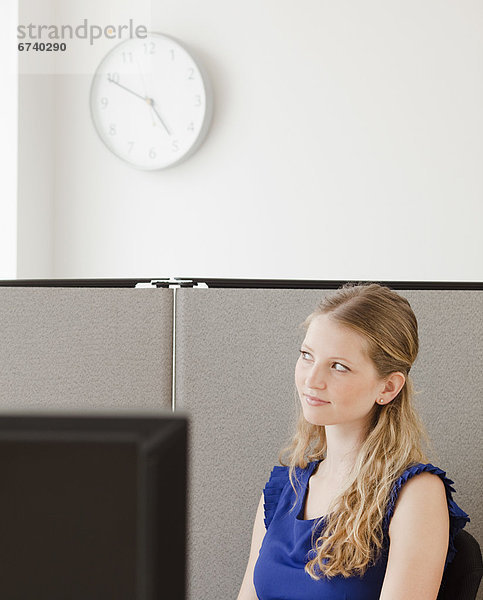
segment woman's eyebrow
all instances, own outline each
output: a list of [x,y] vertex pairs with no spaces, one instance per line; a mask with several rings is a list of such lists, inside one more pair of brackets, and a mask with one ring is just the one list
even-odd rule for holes
[[[341,360],[348,363],[349,364],[354,365],[355,363],[346,358],[339,356],[332,356],[334,357],[329,357],[329,360]],[[314,352],[312,348],[305,343],[302,343],[303,348],[304,347],[311,352]]]
[[303,342],[302,342],[301,346],[306,348],[308,350],[312,352],[313,352],[313,349],[305,343]]

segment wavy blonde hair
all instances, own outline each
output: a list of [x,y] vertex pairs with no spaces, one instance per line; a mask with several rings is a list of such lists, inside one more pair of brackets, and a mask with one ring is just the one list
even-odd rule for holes
[[[375,283],[363,284],[348,283],[334,293],[325,297],[303,324],[306,330],[313,319],[319,315],[330,313],[331,319],[363,336],[367,343],[367,352],[381,378],[385,378],[394,372],[402,372],[406,378],[404,386],[392,401],[384,405],[375,404],[369,417],[368,428],[343,492],[334,499],[324,520],[324,527],[318,539],[312,538],[312,550],[304,570],[313,578],[362,575],[379,557],[384,541],[383,523],[393,484],[409,465],[427,461],[424,448],[429,447],[429,440],[424,427],[413,407],[413,384],[408,374],[416,358],[419,346],[417,320],[407,300],[387,287]],[[325,427],[308,423],[304,418],[299,403],[299,417],[296,432],[291,443],[279,456],[281,464],[290,467],[289,472],[292,487],[297,495],[296,467],[305,468],[310,461],[323,460],[327,449]],[[322,523],[321,518],[314,529]]]

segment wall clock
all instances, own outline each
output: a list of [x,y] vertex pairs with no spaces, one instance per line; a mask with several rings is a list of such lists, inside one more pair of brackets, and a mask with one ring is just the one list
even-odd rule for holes
[[211,90],[206,75],[199,64],[182,44],[169,36],[157,33],[148,33],[146,38],[132,38],[119,44],[106,55],[97,69],[92,82],[90,94],[91,116],[98,134],[109,150],[132,166],[140,169],[153,170],[166,168],[181,162],[193,154],[201,145],[210,125],[213,103]]

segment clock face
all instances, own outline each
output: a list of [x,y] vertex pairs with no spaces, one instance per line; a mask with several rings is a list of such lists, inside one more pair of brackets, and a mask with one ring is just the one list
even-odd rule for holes
[[180,43],[166,35],[151,33],[144,39],[132,38],[120,44],[105,56],[94,75],[90,96],[91,115],[96,129],[101,139],[111,151],[134,167],[149,170],[162,169],[180,162],[193,153],[200,145],[208,130],[212,109],[212,100],[209,87],[200,67]]

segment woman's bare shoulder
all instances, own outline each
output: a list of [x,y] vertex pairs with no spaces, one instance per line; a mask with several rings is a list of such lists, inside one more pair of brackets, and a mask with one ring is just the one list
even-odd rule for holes
[[433,517],[441,519],[441,516],[448,516],[448,511],[445,486],[440,477],[436,474],[426,471],[415,475],[406,481],[399,492],[389,529],[390,536],[397,526],[403,522],[407,524],[408,520],[420,522],[429,518],[430,523],[434,521]]

